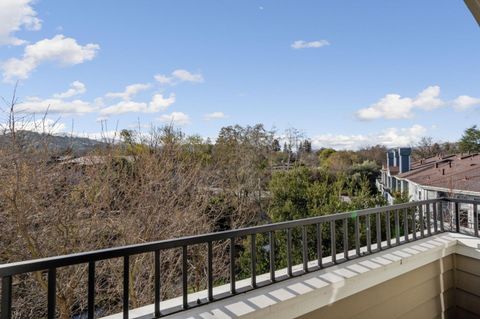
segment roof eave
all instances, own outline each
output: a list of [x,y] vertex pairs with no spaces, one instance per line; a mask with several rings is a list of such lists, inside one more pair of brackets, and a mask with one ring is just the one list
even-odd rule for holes
[[476,20],[479,25],[480,25],[480,0],[464,0],[467,6],[472,13]]

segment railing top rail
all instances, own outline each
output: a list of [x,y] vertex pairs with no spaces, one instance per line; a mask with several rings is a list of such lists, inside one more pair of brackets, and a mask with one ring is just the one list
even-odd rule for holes
[[[185,246],[200,244],[255,234],[264,233],[302,226],[313,225],[319,223],[334,221],[358,216],[362,216],[391,211],[404,209],[426,204],[438,202],[442,200],[457,201],[449,198],[438,198],[434,199],[406,203],[395,205],[378,207],[315,217],[263,225],[225,231],[158,241],[104,249],[92,251],[38,259],[23,261],[0,265],[0,277],[8,276],[37,271],[80,264],[114,258],[118,258],[122,257],[168,249],[179,248]],[[464,200],[459,200],[462,202],[468,202]]]

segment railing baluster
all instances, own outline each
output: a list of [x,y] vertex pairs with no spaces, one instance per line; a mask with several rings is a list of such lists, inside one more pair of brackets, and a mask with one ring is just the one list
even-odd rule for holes
[[358,215],[356,215],[355,218],[355,237],[356,255],[358,257],[360,257],[361,252],[360,249],[360,229],[359,231],[360,225],[360,219]]
[[405,242],[409,242],[409,235],[408,218],[408,211],[406,207],[405,209],[403,209],[404,228],[404,240]]
[[460,231],[460,220],[459,207],[459,203],[457,202],[456,201],[454,205],[455,213],[456,230],[457,233],[461,232]]
[[251,244],[250,248],[251,256],[251,284],[252,288],[256,288],[257,284],[256,283],[256,234],[251,234]]
[[292,277],[293,273],[292,275],[292,230],[293,229],[289,228],[287,230],[287,273],[289,277]]
[[417,238],[417,227],[416,216],[417,208],[419,207],[414,207],[412,210],[412,226],[413,240],[416,240]]
[[335,235],[336,237],[335,228],[335,220],[331,220],[333,221],[330,221],[331,240],[331,258],[333,263],[336,263],[336,240]]
[[234,237],[231,237],[230,240],[230,290],[231,294],[235,294],[236,292],[236,287],[235,268],[235,242]]
[[386,214],[386,229],[387,245],[390,249],[391,245],[391,226],[390,215],[390,211],[387,211]]
[[95,261],[90,261],[88,264],[88,302],[87,307],[88,319],[93,319],[95,316]]
[[213,301],[213,242],[209,241],[207,244],[207,288],[208,292],[207,293],[207,297],[209,301]]
[[371,227],[370,214],[366,214],[368,215],[365,215],[366,223],[366,233],[367,249],[368,253],[372,253],[371,246]]
[[347,261],[348,259],[348,252],[349,248],[348,241],[348,218],[344,218],[346,219],[343,219],[343,239],[344,253],[344,257]]
[[473,208],[474,226],[474,233],[477,238],[479,234],[478,219],[478,209],[477,204],[473,204]]
[[434,226],[434,233],[437,234],[438,232],[438,220],[437,205],[438,207],[437,202],[434,202],[432,205],[433,212]]
[[274,232],[272,231],[269,232],[270,252],[270,263],[269,261],[270,267],[270,280],[271,282],[275,282],[275,241]]
[[395,209],[394,219],[395,225],[395,229],[396,245],[400,245],[400,228],[399,213],[398,208],[396,211]]
[[322,234],[322,225],[321,223],[317,223],[316,225],[317,243],[317,251],[318,267],[321,268],[323,267],[323,254],[322,249],[323,251]]
[[377,246],[377,250],[381,250],[382,249],[381,242],[382,244],[381,231],[381,218],[380,213],[376,213],[376,230]]
[[439,204],[440,208],[438,213],[440,214],[440,228],[441,232],[444,232],[444,224],[443,207],[443,202],[440,202]]
[[154,255],[154,311],[155,317],[160,317],[160,279],[160,250],[155,250]]
[[129,257],[127,254],[123,259],[123,317],[124,319],[128,319],[129,317]]
[[308,255],[307,236],[307,230],[306,226],[303,226],[302,229],[302,252],[303,270],[304,272],[308,272]]
[[12,309],[12,277],[10,276],[5,276],[7,277],[2,277],[2,290],[1,309],[0,307],[1,313],[1,319],[11,319]]
[[188,253],[187,246],[182,246],[182,305],[183,309],[188,309]]
[[418,207],[419,211],[420,231],[421,238],[424,238],[425,234],[424,233],[425,227],[424,222],[423,205],[419,205]]
[[426,214],[427,228],[427,232],[428,236],[431,236],[431,219],[430,208],[430,204],[426,204]]
[[48,319],[54,319],[56,315],[56,268],[50,268],[48,271],[48,291],[47,296],[48,294],[47,308],[48,306],[47,315]]

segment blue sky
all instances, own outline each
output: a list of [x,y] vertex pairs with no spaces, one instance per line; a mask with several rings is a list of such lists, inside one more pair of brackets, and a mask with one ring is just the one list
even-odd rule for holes
[[438,140],[453,141],[459,138],[465,128],[478,123],[480,102],[480,29],[462,1],[435,0],[375,1],[292,1],[266,0],[242,1],[96,1],[0,0],[0,95],[8,99],[17,80],[20,111],[37,120],[49,105],[48,119],[58,122],[55,130],[95,136],[101,131],[101,121],[106,121],[109,130],[137,127],[173,123],[188,133],[214,138],[223,125],[264,123],[267,128],[276,128],[280,136],[286,128],[295,127],[312,139],[316,147],[354,148],[377,143],[393,146],[415,143],[420,136],[431,136]]

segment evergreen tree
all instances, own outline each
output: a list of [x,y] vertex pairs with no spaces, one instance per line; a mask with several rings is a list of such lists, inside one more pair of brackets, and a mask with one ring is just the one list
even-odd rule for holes
[[478,130],[476,125],[475,125],[471,127],[467,129],[466,129],[462,137],[459,142],[459,150],[462,152],[480,152],[480,130],[479,128]]

